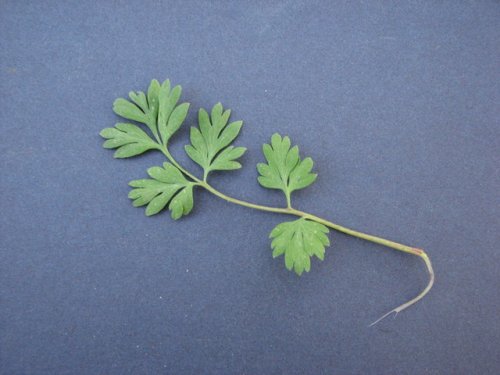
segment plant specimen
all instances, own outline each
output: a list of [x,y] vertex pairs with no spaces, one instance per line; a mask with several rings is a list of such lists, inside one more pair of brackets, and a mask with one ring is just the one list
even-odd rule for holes
[[254,209],[294,216],[299,219],[278,224],[270,233],[273,258],[283,255],[286,268],[295,271],[297,275],[310,271],[312,256],[324,259],[325,247],[329,246],[329,228],[337,231],[420,257],[426,265],[430,278],[427,286],[418,296],[388,312],[372,324],[376,323],[392,313],[396,314],[422,299],[431,289],[434,282],[434,274],[429,257],[423,250],[350,229],[293,207],[291,196],[294,191],[306,188],[316,180],[317,174],[312,172],[313,162],[310,157],[301,158],[298,146],[292,146],[289,137],[276,134],[272,135],[270,144],[263,144],[263,152],[266,162],[257,164],[259,184],[266,188],[280,190],[285,194],[286,207],[273,207],[251,203],[225,195],[207,182],[211,171],[227,171],[242,168],[238,160],[245,152],[247,148],[232,146],[242,127],[242,121],[229,121],[231,110],[225,110],[219,102],[209,112],[203,109],[198,111],[198,127],[190,128],[190,144],[185,146],[186,154],[203,169],[203,177],[199,178],[181,166],[169,152],[169,141],[185,120],[189,107],[188,103],[178,104],[181,93],[181,86],[172,87],[168,79],[161,84],[156,80],[152,80],[147,92],[129,92],[130,101],[122,98],[115,100],[113,110],[119,116],[143,125],[128,123],[117,123],[114,127],[101,130],[100,135],[105,139],[104,148],[116,149],[114,158],[129,158],[153,149],[162,153],[168,160],[161,166],[150,167],[147,171],[149,178],[130,181],[129,185],[133,188],[128,195],[135,207],[146,206],[145,212],[148,216],[156,214],[168,207],[174,220],[190,213],[193,207],[193,191],[196,187],[205,189],[214,195],[228,202]]

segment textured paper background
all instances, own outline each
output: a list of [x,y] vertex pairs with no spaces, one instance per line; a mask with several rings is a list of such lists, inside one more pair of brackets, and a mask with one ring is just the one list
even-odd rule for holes
[[[290,2],[44,1],[0,1],[0,148],[1,152],[0,285],[0,373],[5,374],[492,374],[500,372],[499,273],[499,151],[500,145],[499,74],[500,6],[496,1]],[[342,224],[427,249],[436,267],[437,283],[427,298],[410,310],[369,329],[368,324],[388,310],[414,296],[427,282],[425,268],[418,259],[333,232],[325,262],[314,261],[311,272],[299,278],[284,269],[283,259],[272,259],[267,234],[283,217],[229,205],[204,192],[196,192],[194,214],[174,223],[167,213],[150,218],[129,203],[127,181],[144,177],[146,169],[163,161],[161,155],[150,154],[131,160],[112,160],[112,152],[102,149],[98,132],[119,120],[110,110],[113,100],[133,89],[145,90],[151,78],[168,79],[184,86],[183,99],[193,104],[186,124],[173,141],[173,154],[195,171],[182,150],[197,109],[220,101],[246,123],[238,143],[249,148],[240,171],[213,176],[213,184],[230,195],[272,205],[283,204],[281,194],[266,191],[257,184],[255,164],[263,159],[260,149],[274,131],[289,135],[317,163],[318,183],[294,196],[296,205]]]

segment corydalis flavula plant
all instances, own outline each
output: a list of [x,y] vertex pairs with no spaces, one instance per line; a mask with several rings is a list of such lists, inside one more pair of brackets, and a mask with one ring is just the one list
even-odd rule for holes
[[203,188],[220,198],[232,203],[259,210],[297,216],[297,220],[280,223],[270,233],[273,258],[284,254],[285,265],[288,270],[293,270],[299,275],[310,270],[312,256],[324,259],[325,247],[329,245],[329,228],[360,238],[420,257],[426,264],[430,277],[428,285],[418,296],[382,316],[377,322],[392,313],[397,313],[416,303],[428,293],[434,283],[434,275],[429,258],[423,250],[353,230],[292,207],[291,192],[307,187],[315,181],[317,175],[312,173],[313,161],[308,157],[301,159],[298,146],[292,146],[289,138],[274,134],[269,144],[264,144],[263,151],[266,162],[256,165],[259,173],[258,182],[265,188],[282,190],[286,199],[286,207],[273,207],[246,202],[226,195],[212,187],[207,180],[211,171],[226,171],[242,168],[238,160],[247,149],[231,145],[242,128],[242,121],[230,121],[230,110],[225,110],[220,103],[216,104],[209,113],[201,108],[198,113],[198,127],[191,127],[190,144],[185,146],[186,154],[203,169],[203,178],[199,178],[185,169],[173,158],[168,148],[169,141],[185,120],[189,107],[188,103],[178,104],[182,90],[180,86],[171,87],[170,81],[166,80],[163,84],[153,79],[146,94],[142,92],[129,92],[130,101],[119,97],[114,103],[113,110],[117,115],[144,125],[144,127],[129,123],[117,123],[115,127],[102,130],[100,135],[105,138],[104,147],[115,149],[115,158],[126,158],[138,155],[150,150],[161,151],[168,160],[161,166],[156,166],[148,169],[149,178],[130,181],[132,189],[129,194],[134,206],[146,206],[146,215],[150,216],[168,208],[174,220],[190,213],[193,207],[193,191],[195,187]]

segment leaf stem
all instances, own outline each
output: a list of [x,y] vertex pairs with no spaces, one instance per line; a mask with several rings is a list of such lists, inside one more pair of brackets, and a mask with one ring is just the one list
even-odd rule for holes
[[194,181],[199,185],[201,185],[202,181],[182,167],[173,157],[168,150],[167,146],[159,145],[159,150],[166,156],[169,161],[183,173]]
[[255,204],[241,200],[228,196],[217,190],[206,182],[204,181],[198,184],[203,187],[210,192],[218,197],[231,203],[237,204],[246,207],[263,211],[278,213],[288,214],[292,214],[289,208],[285,208],[273,207],[263,205]]
[[286,190],[285,193],[286,198],[287,208],[291,209],[292,208],[291,205],[291,195],[290,191]]
[[393,313],[397,314],[421,300],[430,290],[434,283],[435,277],[431,261],[426,253],[421,249],[405,245],[386,239],[351,229],[332,222],[312,214],[292,208],[290,202],[290,194],[285,194],[287,198],[287,208],[274,207],[247,202],[236,198],[231,197],[219,191],[210,185],[205,179],[201,180],[194,176],[176,162],[165,146],[160,149],[168,159],[180,170],[187,176],[191,178],[197,185],[202,187],[219,198],[231,203],[250,208],[263,211],[292,215],[311,220],[348,235],[352,236],[378,244],[419,257],[424,261],[429,275],[429,282],[423,291],[414,298],[390,311],[374,322],[370,326],[374,325],[386,317]]

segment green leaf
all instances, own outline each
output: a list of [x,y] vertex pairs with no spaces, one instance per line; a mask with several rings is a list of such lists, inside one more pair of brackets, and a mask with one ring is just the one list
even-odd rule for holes
[[190,134],[191,145],[186,145],[185,150],[189,157],[203,168],[205,173],[205,178],[210,171],[219,170],[231,170],[241,168],[241,164],[235,160],[243,155],[246,150],[244,147],[235,147],[230,145],[237,137],[241,129],[243,121],[235,121],[228,124],[230,114],[230,110],[224,111],[222,104],[218,103],[212,109],[210,117],[205,109],[200,109],[198,117],[199,123],[199,128],[192,127]]
[[186,215],[192,210],[193,206],[193,189],[192,184],[181,191],[174,197],[170,203],[169,208],[171,211],[172,218],[176,220],[179,219],[182,215]]
[[178,106],[176,106],[181,94],[182,90],[181,86],[176,86],[170,91],[170,81],[166,80],[162,85],[159,92],[159,102],[158,125],[158,129],[163,143],[166,147],[168,141],[179,128],[186,118],[189,107],[189,103],[183,103]]
[[103,147],[111,149],[118,148],[114,155],[116,158],[125,158],[138,155],[148,150],[158,148],[158,144],[153,141],[147,134],[136,125],[125,123],[117,123],[114,128],[108,128],[104,129],[99,133],[102,137],[108,139],[104,142]]
[[113,105],[113,109],[116,114],[127,119],[137,121],[142,123],[146,123],[147,118],[143,110],[134,104],[122,98],[119,98],[114,101]]
[[148,109],[148,104],[146,96],[143,92],[134,92],[133,91],[129,92],[129,94],[130,99],[145,113]]
[[172,112],[169,118],[168,122],[166,126],[166,136],[163,141],[166,142],[179,128],[185,119],[189,108],[189,103],[183,103],[175,108]]
[[164,162],[163,167],[153,167],[148,169],[148,173],[151,179],[143,179],[131,181],[129,185],[134,188],[129,192],[129,198],[133,200],[133,205],[136,207],[147,205],[145,213],[149,216],[159,213],[162,210],[169,204],[172,218],[176,220],[185,215],[189,214],[193,207],[193,182],[187,180],[184,176],[175,166],[168,162]]
[[331,245],[327,235],[329,231],[327,227],[318,223],[303,218],[289,222],[284,222],[277,225],[269,235],[273,239],[271,244],[274,258],[284,254],[285,260],[285,265],[288,270],[294,270],[299,276],[304,271],[309,272],[311,264],[310,259],[314,255],[321,260],[324,260],[325,246]]
[[177,106],[182,90],[181,86],[175,86],[172,90],[169,79],[160,84],[157,80],[152,80],[148,89],[147,94],[141,91],[128,93],[132,102],[122,98],[116,99],[113,105],[113,109],[116,114],[130,120],[136,121],[145,124],[150,130],[156,139],[166,146],[168,141],[171,137],[179,128],[185,119],[189,107],[189,103],[183,103]]
[[262,163],[257,164],[257,169],[260,175],[258,178],[259,183],[264,187],[271,189],[278,189],[283,191],[288,200],[293,191],[307,187],[315,181],[317,174],[311,172],[313,165],[312,159],[308,157],[303,160],[300,159],[298,146],[291,147],[291,143],[289,137],[282,137],[276,133],[271,137],[271,144],[263,144],[263,152],[268,164]]
[[235,160],[242,156],[247,149],[244,147],[239,147],[229,146],[220,153],[217,157],[212,164],[212,170],[230,170],[237,169],[241,168],[241,164]]
[[149,88],[148,89],[147,96],[149,109],[152,110],[158,111],[158,98],[160,89],[160,85],[158,81],[155,79],[153,79],[150,84]]

